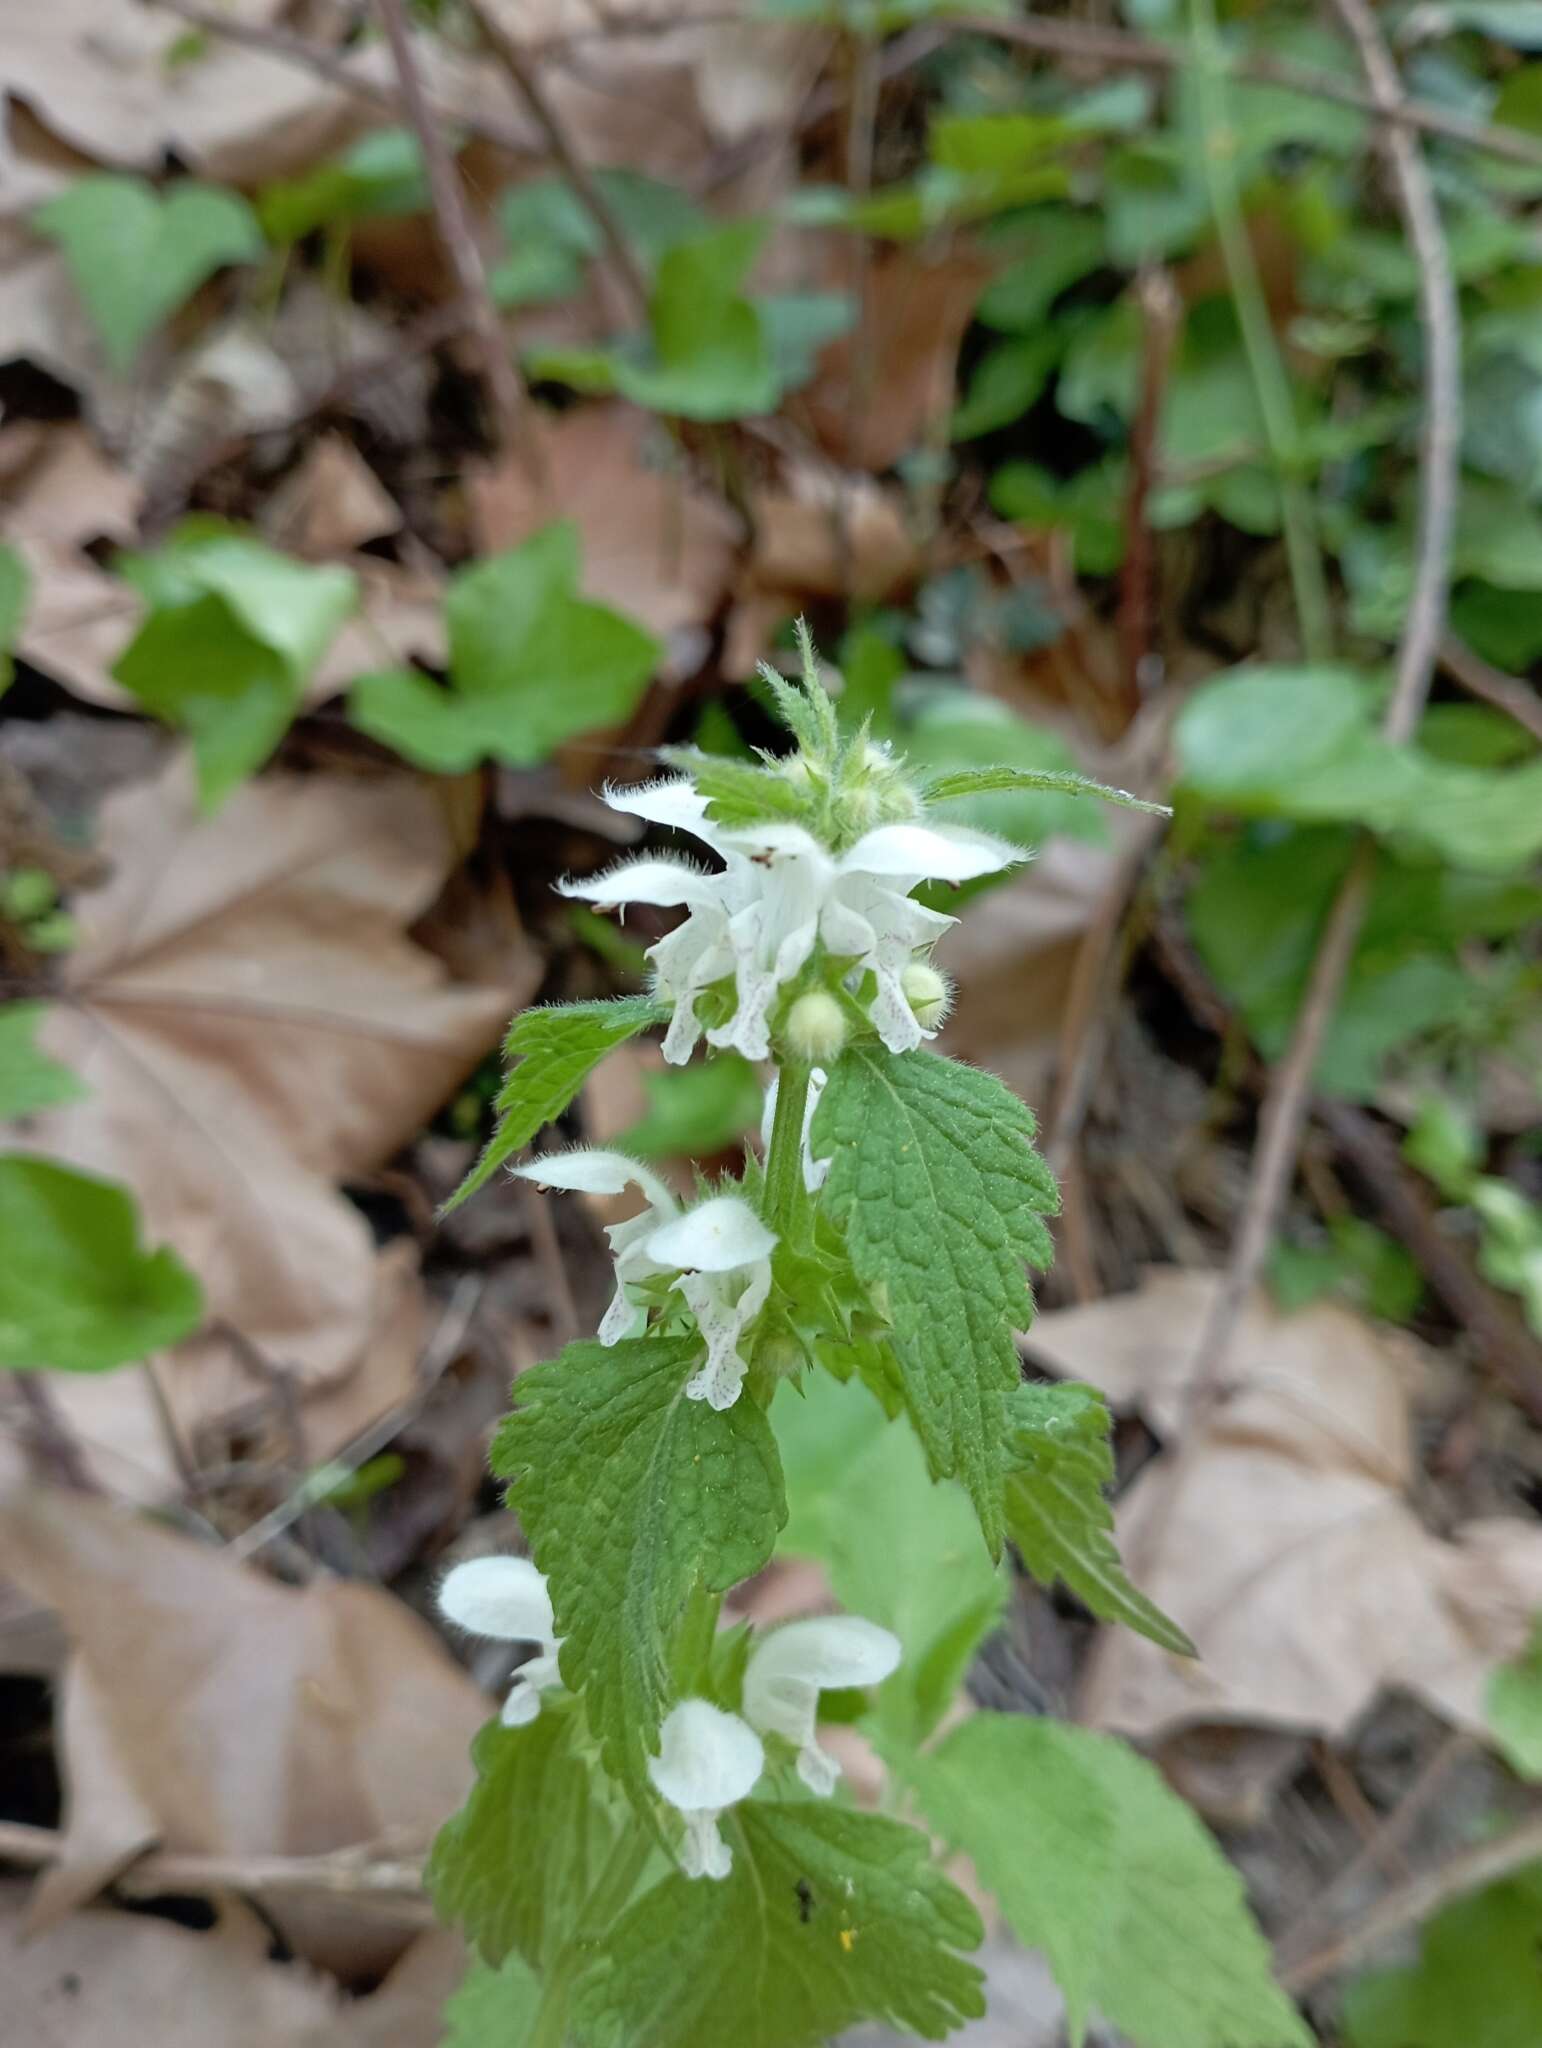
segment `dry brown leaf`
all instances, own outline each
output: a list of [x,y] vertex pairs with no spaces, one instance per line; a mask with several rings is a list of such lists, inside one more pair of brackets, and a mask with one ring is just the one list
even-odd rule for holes
[[[804,396],[822,445],[838,461],[857,469],[888,470],[952,410],[958,346],[993,266],[966,248],[935,261],[912,247],[901,247],[874,265],[864,336],[842,336],[823,352],[819,374]],[[853,445],[850,385],[855,348],[863,347],[871,396],[860,409],[859,437]]]
[[[1542,1597],[1542,1531],[1515,1519],[1471,1524],[1448,1543],[1425,1529],[1406,1497],[1414,1472],[1410,1408],[1423,1368],[1412,1342],[1329,1303],[1285,1316],[1260,1294],[1247,1309],[1234,1347],[1233,1394],[1196,1433],[1141,1474],[1119,1509],[1119,1543],[1146,1591],[1187,1629],[1200,1649],[1198,1662],[1172,1657],[1124,1630],[1108,1635],[1090,1712],[1097,1722],[1145,1739],[1198,1722],[1236,1722],[1343,1734],[1386,1686],[1408,1687],[1460,1725],[1484,1727],[1482,1692],[1493,1666],[1520,1651]],[[1099,1384],[1117,1404],[1138,1405],[1167,1433],[1181,1423],[1183,1391],[1218,1276],[1161,1268],[1134,1293],[1040,1317],[1029,1347],[1058,1373]]]
[[63,548],[80,546],[104,538],[127,544],[136,540],[143,494],[135,480],[96,445],[86,428],[75,422],[44,426],[30,421],[0,431],[0,440],[27,433],[32,441],[26,456],[4,480],[4,507],[0,514],[0,532]]
[[731,580],[736,552],[734,519],[724,504],[686,479],[665,438],[647,415],[621,403],[595,403],[574,409],[540,429],[547,479],[544,490],[534,487],[525,471],[512,460],[472,477],[469,486],[473,531],[482,554],[514,546],[554,519],[572,519],[582,538],[582,582],[586,594],[622,610],[661,636],[700,626],[712,617]]
[[796,611],[804,597],[838,597],[848,592],[863,602],[879,603],[916,579],[922,565],[921,551],[906,522],[902,498],[864,475],[843,475],[806,465],[789,467],[784,484],[751,500],[756,538],[749,567],[754,580],[765,591],[783,594],[788,611]]
[[[273,775],[239,789],[213,819],[197,813],[184,760],[103,805],[100,842],[112,879],[77,902],[83,940],[70,959],[66,997],[44,1027],[50,1048],[86,1081],[90,1097],[35,1119],[37,1147],[125,1182],[135,1190],[152,1240],[172,1243],[204,1283],[210,1324],[226,1321],[293,1376],[301,1401],[357,1386],[307,1453],[321,1456],[344,1419],[355,1427],[400,1397],[414,1288],[398,1262],[378,1259],[366,1221],[333,1184],[372,1172],[415,1132],[489,1046],[540,975],[533,953],[513,947],[483,962],[479,982],[458,984],[405,933],[437,896],[454,858],[448,826],[433,789],[406,776],[354,779]],[[61,1381],[60,1397],[93,1444],[113,1430],[101,1463],[109,1483],[149,1498],[170,1478],[137,1374]],[[228,1344],[206,1334],[164,1361],[165,1392],[189,1431],[262,1392]]]
[[402,525],[401,510],[351,443],[335,432],[315,438],[301,462],[267,500],[260,524],[274,546],[315,559],[348,553],[369,541],[395,533]]
[[435,2048],[442,2035],[442,2005],[465,1971],[464,1953],[457,1937],[443,1930],[419,1937],[370,1996],[346,2000],[331,1983],[302,1964],[272,1962],[269,1932],[249,1909],[227,1902],[216,1929],[196,1933],[158,1918],[104,1910],[81,1913],[39,1933],[23,1933],[21,1885],[0,1889],[0,1971],[9,1997],[0,2035],[7,2048]]
[[111,709],[135,710],[135,701],[111,676],[111,667],[134,634],[143,611],[142,599],[124,582],[107,574],[71,543],[10,536],[25,562],[30,580],[29,600],[16,645],[20,656],[84,701]]
[[[23,1486],[0,1500],[6,1572],[27,1594],[58,1612],[72,1647],[55,1731],[66,1795],[61,1858],[38,1882],[33,1924],[47,1924],[86,1901],[146,1847],[218,1856],[307,1856],[358,1845],[383,1845],[405,1860],[425,1850],[437,1825],[460,1803],[471,1778],[467,1744],[487,1715],[487,1701],[426,1624],[382,1588],[329,1579],[292,1589],[114,1504]],[[362,1908],[334,1895],[273,1904],[291,1942],[311,1959],[350,1975],[385,1967],[405,1944],[374,1901]]]

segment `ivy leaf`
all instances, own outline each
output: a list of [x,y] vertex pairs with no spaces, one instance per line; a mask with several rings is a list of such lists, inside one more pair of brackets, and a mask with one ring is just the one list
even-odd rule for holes
[[535,1969],[546,1969],[573,1929],[614,1844],[619,1803],[608,1795],[580,1746],[581,1713],[576,1704],[547,1701],[536,1720],[517,1729],[492,1721],[476,1737],[471,1752],[478,1776],[463,1808],[439,1830],[424,1875],[441,1916],[459,1922],[485,1962],[496,1968],[515,1955]]
[[348,710],[353,724],[418,765],[438,773],[463,773],[489,757],[523,768],[542,762],[569,737],[621,721],[632,711],[660,656],[659,642],[621,614],[578,596],[580,557],[577,528],[565,520],[548,526],[517,547],[476,564],[452,577],[445,604],[450,646],[450,686],[447,690],[413,669],[389,669],[362,677],[353,685]]
[[431,202],[419,141],[410,129],[390,128],[367,134],[338,156],[302,178],[272,182],[259,194],[258,211],[264,229],[275,244],[293,244],[322,226],[347,226],[364,219],[408,217],[429,211]]
[[1013,1331],[1028,1327],[1034,1309],[1023,1265],[1048,1266],[1053,1248],[1043,1218],[1059,1204],[1053,1177],[1031,1144],[1036,1128],[1032,1113],[995,1077],[921,1050],[896,1056],[874,1047],[847,1052],[831,1075],[812,1128],[815,1156],[833,1158],[826,1193],[827,1210],[844,1231],[855,1275],[889,1317],[906,1403],[935,1477],[959,1476],[970,1492],[990,1553],[999,1555],[1003,1532],[1003,1399],[1020,1381]]
[[19,552],[8,544],[0,543],[0,695],[8,687],[13,675],[12,653],[25,615],[30,593],[30,576],[25,562]]
[[121,373],[130,369],[149,335],[205,281],[225,264],[258,261],[266,247],[254,213],[239,193],[189,180],[161,194],[144,179],[103,173],[83,179],[31,215],[32,229],[60,245],[72,279],[100,334],[112,367]]
[[517,1406],[494,1440],[492,1470],[512,1483],[511,1504],[522,1519],[535,1560],[548,1577],[566,1682],[582,1693],[590,1727],[602,1743],[608,1767],[634,1792],[646,1787],[646,1762],[671,1701],[670,1662],[674,1635],[695,1586],[723,1593],[766,1564],[787,1511],[775,1440],[765,1413],[747,1396],[723,1412],[685,1397],[685,1384],[701,1361],[702,1340],[696,1332],[678,1337],[578,1343],[519,1378]]
[[790,1518],[777,1552],[814,1558],[824,1566],[835,1596],[843,1607],[891,1629],[904,1644],[904,1661],[878,1693],[878,1725],[914,1745],[926,1737],[951,1705],[980,1641],[997,1624],[1006,1594],[1006,1580],[978,1544],[973,1511],[964,1490],[951,1482],[932,1483],[913,1431],[888,1421],[874,1396],[858,1381],[840,1382],[815,1373],[803,1393],[791,1386],[779,1396],[774,1414],[787,1483]]
[[447,1214],[483,1186],[491,1176],[569,1105],[594,1067],[610,1051],[648,1027],[668,1020],[669,1007],[647,995],[531,1009],[514,1018],[503,1047],[505,1061],[515,1061],[494,1104],[498,1119],[495,1131],[470,1173],[444,1204],[440,1214]]
[[1538,1931],[1542,1926],[1542,1868],[1534,1867],[1447,1907],[1423,1928],[1419,1959],[1411,1965],[1368,1973],[1350,1986],[1344,2003],[1343,2028],[1347,2048],[1527,2048],[1542,2037],[1542,1981],[1537,1968]]
[[145,1253],[138,1243],[138,1212],[128,1193],[119,1186],[41,1158],[0,1156],[0,1242],[7,1248],[0,1264],[0,1368],[98,1372],[137,1360],[190,1334],[203,1316],[203,1298],[197,1281],[169,1248]]
[[962,797],[1014,791],[1041,791],[1073,796],[1095,796],[1120,806],[1166,817],[1173,815],[1170,807],[1138,798],[1133,794],[1066,771],[1004,766],[964,769],[937,778],[923,789],[923,801],[931,803]]
[[46,1003],[27,1001],[0,1005],[0,1121],[20,1117],[44,1108],[80,1099],[90,1093],[73,1071],[41,1050],[34,1042],[38,1026],[47,1013]]
[[490,2048],[493,2043],[523,2043],[529,2039],[541,1999],[541,1981],[517,1953],[512,1953],[497,1970],[473,1958],[462,1982],[444,2004],[439,2048]]
[[981,1713],[954,1731],[936,1751],[901,1765],[928,1819],[949,1845],[966,1851],[1019,1939],[1044,1950],[1065,1997],[1072,2039],[1080,2044],[1092,2009],[1140,2048],[1309,2048],[1311,2037],[1270,1974],[1270,1952],[1247,1907],[1241,1881],[1203,1825],[1152,1765],[1112,1738],[1038,1717]]
[[358,582],[349,570],[296,562],[221,521],[195,517],[183,523],[164,547],[153,554],[121,555],[115,567],[146,599],[151,609],[133,640],[114,665],[113,674],[150,712],[187,732],[193,741],[201,801],[211,811],[273,752],[300,707],[306,683],[332,639],[357,602]]
[[749,1801],[724,1820],[734,1853],[729,1878],[711,1885],[672,1874],[630,1908],[577,1986],[573,2007],[577,2032],[594,2048],[812,2048],[864,2018],[878,2019],[932,2040],[984,2010],[980,1972],[957,1952],[977,1946],[983,1931],[974,1906],[934,1867],[925,1835],[898,1822],[837,1806]]
[[1059,1578],[1102,1620],[1121,1622],[1176,1655],[1195,1656],[1193,1643],[1127,1578],[1112,1537],[1113,1515],[1102,1490],[1114,1479],[1109,1412],[1102,1394],[1092,1387],[1073,1383],[1053,1386],[1025,1384],[1009,1395],[1007,1410],[1012,1468],[1006,1484],[1006,1526],[1030,1573],[1048,1588]]
[[765,237],[765,224],[747,220],[720,228],[668,249],[661,258],[650,303],[651,357],[643,361],[622,350],[616,355],[616,387],[633,402],[664,413],[702,420],[725,420],[772,411],[781,392],[766,322],[740,289]]

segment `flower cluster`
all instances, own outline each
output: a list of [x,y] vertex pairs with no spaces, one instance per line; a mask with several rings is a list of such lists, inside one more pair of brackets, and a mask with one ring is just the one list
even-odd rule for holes
[[[796,1748],[796,1771],[809,1790],[822,1798],[834,1792],[840,1769],[816,1741],[820,1691],[881,1683],[898,1667],[902,1645],[890,1632],[858,1616],[833,1616],[791,1621],[759,1637],[745,1667],[741,1716],[697,1697],[681,1700],[660,1728],[660,1753],[649,1761],[649,1780],[683,1819],[682,1867],[688,1877],[725,1877],[732,1860],[717,1824],[722,1814],[751,1792],[765,1769],[764,1736],[780,1737]],[[528,1559],[498,1554],[461,1563],[449,1571],[438,1592],[444,1617],[467,1632],[494,1640],[538,1643],[540,1651],[517,1671],[500,1718],[508,1726],[524,1725],[538,1717],[542,1692],[562,1686],[551,1604],[544,1576]]]
[[[795,819],[772,817],[728,828],[709,817],[709,801],[688,775],[605,792],[612,808],[692,834],[723,863],[715,873],[684,859],[651,855],[629,860],[596,877],[561,883],[563,892],[606,908],[638,903],[687,909],[684,921],[648,951],[661,992],[674,1004],[663,1052],[670,1062],[685,1063],[704,1032],[697,1011],[705,990],[732,981],[733,1013],[704,1031],[709,1043],[759,1061],[771,1056],[771,1020],[779,993],[802,974],[819,946],[837,967],[842,988],[853,995],[872,977],[867,1017],[887,1048],[897,1053],[914,1049],[939,1021],[942,983],[921,957],[956,920],[913,901],[911,892],[928,879],[959,884],[999,870],[1024,858],[1021,850],[986,833],[915,817],[875,825],[840,851]],[[919,966],[931,977],[918,991],[912,971]],[[883,755],[875,765],[892,777],[893,767]],[[836,1038],[824,1048],[827,1058],[840,1048]]]
[[771,1285],[770,1257],[778,1241],[745,1200],[735,1195],[714,1196],[683,1212],[661,1177],[626,1154],[579,1148],[512,1169],[542,1186],[616,1196],[633,1184],[642,1190],[647,1205],[639,1214],[607,1229],[614,1258],[616,1292],[597,1333],[607,1347],[636,1332],[645,1314],[627,1290],[667,1275],[695,1318],[707,1347],[707,1361],[686,1385],[686,1396],[724,1410],[737,1401],[747,1367],[739,1341],[765,1304]]

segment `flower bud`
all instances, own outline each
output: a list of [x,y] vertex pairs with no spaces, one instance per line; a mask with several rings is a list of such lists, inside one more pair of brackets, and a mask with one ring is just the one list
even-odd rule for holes
[[809,790],[812,782],[810,769],[806,758],[801,749],[782,758],[778,764],[779,770],[784,779],[800,790]]
[[904,969],[901,978],[901,986],[912,1011],[923,1028],[928,1031],[935,1030],[947,1016],[951,1003],[951,989],[946,979],[934,967],[915,960]]
[[848,1034],[847,1021],[841,1005],[835,996],[824,990],[812,990],[799,997],[789,1011],[785,1028],[788,1047],[796,1058],[824,1065],[832,1063],[844,1047]]

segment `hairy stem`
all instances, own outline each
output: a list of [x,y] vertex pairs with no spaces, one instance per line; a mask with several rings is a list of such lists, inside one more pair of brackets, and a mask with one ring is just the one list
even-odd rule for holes
[[802,1155],[802,1136],[812,1073],[811,1063],[786,1059],[779,1065],[776,1108],[766,1163],[766,1192],[767,1222],[785,1240],[797,1218],[805,1198]]

